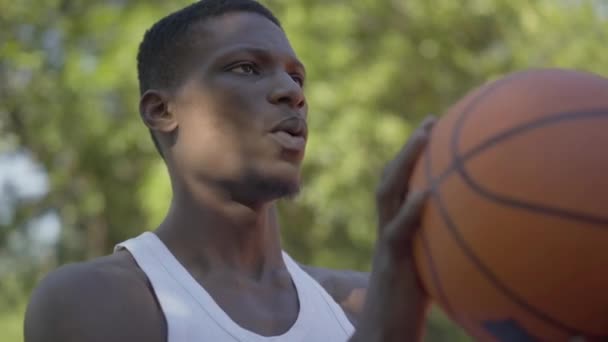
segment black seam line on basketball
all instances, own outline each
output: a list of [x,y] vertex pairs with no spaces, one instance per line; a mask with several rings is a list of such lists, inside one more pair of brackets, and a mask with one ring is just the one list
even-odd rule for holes
[[[454,165],[448,167],[443,174],[436,178],[433,177],[431,150],[430,146],[424,150],[424,169],[431,195],[439,210],[439,214],[445,225],[449,233],[454,236],[456,242],[463,250],[466,258],[470,258],[471,253],[467,253],[467,248],[460,243],[457,235],[449,224],[451,221],[448,214],[443,210],[441,196],[439,189],[440,183],[450,174],[455,170]],[[433,262],[429,262],[431,269],[431,273],[436,284],[440,300],[444,302],[446,311],[451,311],[453,318],[461,324],[465,323],[461,315],[451,307],[450,303],[443,289],[443,285]],[[474,106],[482,97],[504,82],[513,77],[513,75],[490,86],[475,97],[464,107],[465,111]],[[423,230],[423,241],[426,248],[429,244]],[[428,250],[428,257],[432,259],[429,245]]]
[[[533,75],[533,72],[525,72],[513,74],[491,85],[484,91],[469,102],[462,111],[456,122],[452,133],[451,146],[453,160],[452,165],[460,175],[473,190],[483,196],[493,201],[526,210],[541,213],[566,219],[580,221],[597,225],[593,227],[604,229],[608,227],[596,227],[600,225],[608,226],[608,218],[585,214],[567,210],[562,208],[555,208],[533,203],[527,203],[517,199],[508,197],[493,193],[474,182],[465,169],[463,157],[458,150],[458,145],[464,124],[473,111],[482,101],[485,97],[504,85],[516,79],[523,78],[527,76]],[[503,141],[515,135],[527,130],[528,124],[533,126],[529,129],[537,128],[535,121],[542,123],[541,126],[563,120],[563,117],[570,115],[576,117],[589,113],[596,115],[606,115],[607,110],[603,109],[592,109],[587,111],[583,111],[571,112],[553,115],[547,118],[543,118],[510,130],[515,132],[513,132],[499,141]],[[492,138],[486,141],[490,141],[490,145],[494,146],[498,141],[492,142]]]
[[566,209],[547,206],[540,204],[522,201],[515,198],[504,196],[490,191],[483,187],[472,179],[466,169],[465,164],[478,155],[487,150],[518,135],[535,129],[565,121],[571,121],[584,119],[603,118],[608,119],[608,108],[602,109],[593,109],[583,112],[569,112],[561,113],[520,125],[492,137],[463,154],[455,157],[451,165],[441,174],[433,180],[439,185],[444,182],[454,171],[458,172],[468,185],[475,191],[481,195],[493,201],[526,210],[537,212],[570,220],[580,221],[591,224],[593,228],[608,229],[608,217],[604,217],[577,212]]
[[[523,77],[529,74],[527,72],[518,73],[512,74],[490,85],[467,103],[461,112],[454,126],[452,134],[452,144],[456,139],[455,134],[458,127],[457,126],[462,124],[463,118],[470,112],[489,94],[493,92],[500,87],[516,78]],[[445,171],[432,181],[433,186],[438,185],[454,171],[455,171],[457,167],[456,154],[453,155],[454,160],[448,166]],[[469,156],[471,159],[474,155]],[[481,145],[483,145],[482,141]]]
[[450,217],[445,205],[438,193],[436,197],[437,208],[446,226],[448,231],[456,241],[465,254],[477,268],[480,273],[496,288],[509,299],[533,316],[551,326],[557,328],[567,334],[580,335],[585,333],[567,325],[530,304],[516,293],[505,285],[477,256],[468,245],[460,233],[460,231]]
[[[489,280],[491,284],[504,294],[508,298],[518,304],[526,310],[551,325],[555,325],[569,333],[577,333],[576,330],[569,327],[537,309],[520,297],[500,281],[497,277],[477,256],[468,245],[462,236],[459,229],[452,220],[446,208],[440,195],[438,184],[434,182],[432,191],[437,193],[436,198],[437,207],[448,231],[453,237],[468,258],[476,265],[478,270]],[[458,117],[452,132],[451,149],[453,161],[452,163],[454,168],[458,169],[461,161],[459,157],[457,148],[459,140],[459,136],[466,118],[481,102],[485,97],[517,77],[517,74],[496,82],[469,102],[465,107]]]
[[[549,324],[554,326],[571,334],[580,334],[585,332],[583,332],[568,326],[538,309],[530,304],[501,282],[497,277],[475,254],[464,240],[458,228],[451,219],[439,195],[438,194],[437,199],[439,211],[449,231],[463,250],[471,260],[496,288],[502,292],[506,296],[533,315]],[[466,119],[477,105],[489,94],[496,90],[503,85],[516,78],[527,76],[528,72],[523,74],[515,74],[496,82],[475,98],[464,108],[456,122],[452,133],[452,137],[450,146],[453,156],[455,165],[459,171],[462,170],[463,166],[460,161],[461,157],[458,154],[458,144],[462,128]]]
[[[423,243],[423,248],[431,273],[432,278],[439,298],[437,299],[439,302],[444,304],[444,308],[451,317],[462,324],[466,323],[462,319],[452,307],[445,292],[441,279],[432,255],[430,243],[424,230],[421,230],[421,235]],[[432,160],[430,156],[431,152],[430,149],[426,149],[423,155],[423,169],[429,185],[432,184]],[[439,196],[439,194],[432,191],[431,195],[433,199]]]
[[444,309],[448,315],[454,317],[457,321],[461,321],[461,319],[457,317],[456,313],[453,309],[447,297],[440,278],[433,258],[430,249],[430,244],[428,238],[424,232],[421,232],[421,239],[422,237],[424,255],[431,273],[431,277],[439,298],[435,298],[438,302],[443,304]]
[[424,231],[421,231],[421,236],[423,247],[423,252],[429,269],[431,274],[432,282],[431,286],[435,288],[438,298],[434,298],[439,304],[443,304],[443,308],[446,314],[450,317],[456,321],[461,324],[465,324],[462,318],[452,307],[449,301],[444,289],[434,260],[432,255],[429,241],[427,236]]

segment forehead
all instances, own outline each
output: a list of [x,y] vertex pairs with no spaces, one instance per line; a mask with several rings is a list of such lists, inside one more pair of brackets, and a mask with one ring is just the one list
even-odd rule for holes
[[271,53],[296,59],[296,55],[287,37],[282,29],[268,19],[259,14],[253,13],[236,12],[209,19],[200,25],[196,30],[202,34],[195,35],[195,44],[204,48],[208,54],[213,54],[234,49],[240,46],[251,46],[265,50]]

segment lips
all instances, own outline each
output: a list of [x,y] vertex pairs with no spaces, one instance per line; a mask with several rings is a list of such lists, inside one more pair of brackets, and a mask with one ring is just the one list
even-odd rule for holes
[[298,117],[291,117],[280,121],[271,131],[271,133],[274,133],[282,131],[287,133],[290,135],[297,137],[301,137],[306,138],[307,134],[307,126],[306,121]]
[[307,132],[307,122],[299,117],[291,117],[281,121],[271,129],[270,136],[284,148],[284,149],[296,152],[303,152],[306,146]]

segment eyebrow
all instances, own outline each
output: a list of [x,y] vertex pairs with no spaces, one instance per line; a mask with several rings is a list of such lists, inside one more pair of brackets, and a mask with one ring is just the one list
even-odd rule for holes
[[[262,56],[269,59],[274,55],[266,49],[253,46],[245,46],[241,45],[233,48],[227,49],[218,53],[217,57],[220,57],[232,54],[243,52],[250,53],[254,55]],[[303,73],[306,74],[306,69],[302,62],[295,57],[290,55],[290,63],[296,67],[302,70]]]

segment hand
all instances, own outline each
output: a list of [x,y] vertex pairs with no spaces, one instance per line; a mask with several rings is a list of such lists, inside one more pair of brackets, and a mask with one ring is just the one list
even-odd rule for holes
[[356,331],[350,341],[372,342],[377,341],[419,341],[422,335],[428,299],[419,284],[412,255],[413,247],[413,237],[419,225],[420,216],[427,193],[409,193],[409,180],[417,160],[428,141],[431,129],[435,121],[434,117],[428,117],[414,133],[393,161],[387,165],[377,191],[378,235],[369,286],[363,312]]

